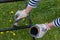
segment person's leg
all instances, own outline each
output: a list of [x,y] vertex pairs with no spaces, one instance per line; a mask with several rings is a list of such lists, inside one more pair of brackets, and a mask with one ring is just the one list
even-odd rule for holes
[[30,28],[30,32],[31,36],[35,37],[36,38],[42,38],[46,32],[52,28],[53,27],[60,27],[60,18],[55,19],[54,21],[47,24],[43,23],[45,24],[36,24],[32,27]]
[[54,21],[47,24],[48,26],[48,27],[52,28],[53,27],[59,27],[60,25],[60,17],[54,20]]

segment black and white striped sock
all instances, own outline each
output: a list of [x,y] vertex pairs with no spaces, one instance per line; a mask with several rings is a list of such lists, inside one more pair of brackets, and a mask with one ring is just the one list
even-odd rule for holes
[[60,17],[58,18],[57,19],[53,21],[55,27],[60,27]]
[[29,4],[27,5],[33,8],[36,8],[37,5],[40,0],[30,0]]

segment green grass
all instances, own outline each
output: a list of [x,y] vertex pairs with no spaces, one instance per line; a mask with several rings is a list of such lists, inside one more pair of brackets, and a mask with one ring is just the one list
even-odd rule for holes
[[[51,22],[53,20],[57,18],[60,17],[60,0],[41,0],[41,2],[40,1],[38,6],[39,6],[31,11],[30,15],[31,15],[32,22],[34,26],[34,24],[46,23],[46,22]],[[2,4],[0,3],[0,29],[3,29],[4,28],[12,27],[13,24],[14,23],[14,15],[17,10],[19,9],[21,10],[24,9],[24,7],[25,6],[23,2],[17,2],[18,3],[14,2],[14,3],[4,3]],[[17,31],[13,31],[13,33],[10,32],[6,33],[6,32],[3,34],[0,33],[0,40],[32,40],[32,37],[30,36],[30,34],[29,34],[29,29],[17,30]],[[53,28],[46,33],[46,35],[43,36],[43,38],[37,39],[36,40],[59,40],[60,39],[60,28]],[[19,23],[20,25],[27,24],[28,23],[28,21],[25,22],[24,21],[22,21]],[[16,33],[16,35],[14,36],[13,33]],[[11,13],[12,10],[14,13]],[[10,20],[12,20],[11,23]],[[37,20],[37,19],[39,19]],[[26,19],[27,20],[27,19]],[[24,22],[24,23],[23,23]]]

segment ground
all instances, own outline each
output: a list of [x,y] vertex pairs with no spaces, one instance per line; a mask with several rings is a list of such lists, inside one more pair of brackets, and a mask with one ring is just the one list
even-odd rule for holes
[[[38,3],[40,4],[34,9],[30,12],[31,17],[32,21],[33,26],[35,24],[48,23],[59,17],[60,17],[60,0],[42,0]],[[24,3],[25,2],[15,2],[13,3],[5,3],[1,4],[0,2],[0,29],[11,27],[12,27],[13,23],[14,23],[14,15],[18,9],[23,10],[25,6]],[[0,40],[32,40],[32,38],[29,33],[29,29],[24,29],[22,30],[12,31],[0,32]],[[60,28],[53,28],[47,32],[42,38],[36,39],[37,40],[59,40],[60,38]],[[28,22],[26,21],[27,22],[24,21],[25,17],[22,21],[20,21],[19,25],[21,25],[25,24],[26,25],[27,24],[28,26]],[[27,21],[27,18],[26,19]]]

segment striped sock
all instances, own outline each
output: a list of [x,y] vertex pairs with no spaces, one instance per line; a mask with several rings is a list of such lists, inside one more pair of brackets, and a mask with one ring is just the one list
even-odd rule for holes
[[60,17],[58,18],[57,19],[53,21],[55,27],[60,27]]
[[33,8],[36,8],[37,5],[40,0],[30,0],[29,4],[27,5]]

